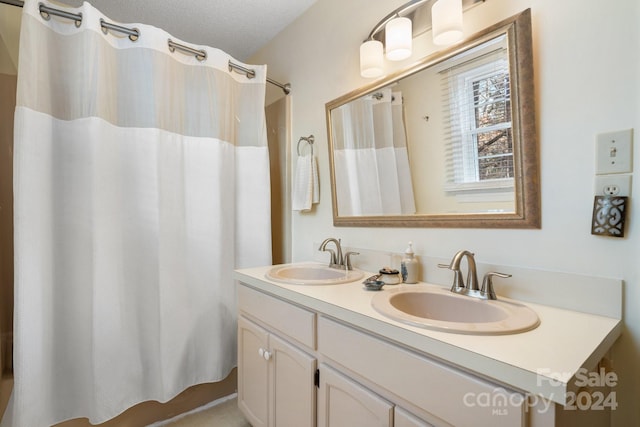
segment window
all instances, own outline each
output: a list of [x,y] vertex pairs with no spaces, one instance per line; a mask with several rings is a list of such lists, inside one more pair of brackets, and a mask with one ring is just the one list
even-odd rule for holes
[[509,72],[505,49],[498,49],[452,67],[442,73],[445,97],[450,109],[445,115],[449,147],[449,156],[446,191],[483,191],[513,187],[513,177],[514,173]]

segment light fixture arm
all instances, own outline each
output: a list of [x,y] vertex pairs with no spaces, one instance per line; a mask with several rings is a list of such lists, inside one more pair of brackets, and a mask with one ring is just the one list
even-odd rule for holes
[[388,22],[397,17],[401,17],[409,11],[423,4],[435,0],[410,0],[410,1],[399,7],[390,13],[386,16],[380,21],[376,25],[371,31],[365,41],[374,40],[374,36],[380,32],[385,26]]
[[[409,15],[413,12],[423,8],[428,8],[429,11],[428,16],[430,17],[430,8],[436,0],[410,0],[387,15],[375,25],[367,37],[364,41],[377,40],[376,35],[381,32],[389,21],[397,17],[401,17]],[[484,2],[487,0],[462,0],[463,11],[465,11],[472,7]],[[418,27],[417,31],[425,31],[430,29],[430,19],[429,19],[422,28]]]
[[360,60],[360,75],[365,78],[377,78],[384,74],[384,58],[393,61],[402,61],[412,56],[412,42],[415,37],[427,31],[432,29],[433,43],[439,46],[451,45],[463,38],[463,12],[468,9],[487,0],[410,0],[387,15],[374,26],[367,38],[362,43],[359,50]]

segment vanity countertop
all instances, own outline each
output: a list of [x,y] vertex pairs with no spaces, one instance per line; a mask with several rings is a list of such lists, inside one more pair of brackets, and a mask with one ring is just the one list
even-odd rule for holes
[[[371,305],[371,299],[378,293],[363,289],[362,280],[338,285],[299,285],[283,284],[266,279],[265,275],[273,266],[260,267],[236,270],[234,277],[248,286],[352,325],[434,358],[521,391],[542,396],[562,405],[567,404],[567,391],[577,392],[574,378],[583,378],[587,371],[593,371],[621,333],[622,324],[620,319],[568,310],[549,306],[518,301],[534,310],[540,318],[540,325],[531,331],[507,335],[468,335],[437,331],[408,325],[391,319],[377,312]],[[414,287],[418,285],[401,284],[385,286],[382,292],[401,287]],[[443,287],[437,285],[422,283],[417,286]]]

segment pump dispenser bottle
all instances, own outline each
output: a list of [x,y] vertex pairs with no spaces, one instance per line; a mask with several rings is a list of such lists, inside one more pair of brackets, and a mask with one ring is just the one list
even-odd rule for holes
[[409,242],[408,246],[405,252],[405,256],[401,262],[401,272],[402,278],[404,283],[413,284],[418,283],[418,269],[419,265],[416,259],[413,251],[412,242]]

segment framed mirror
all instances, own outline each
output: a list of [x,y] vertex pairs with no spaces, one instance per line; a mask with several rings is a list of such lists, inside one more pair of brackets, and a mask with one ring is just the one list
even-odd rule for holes
[[519,228],[540,228],[540,208],[538,146],[536,135],[530,9],[482,31],[449,49],[430,56],[410,67],[343,96],[326,104],[334,226]]

